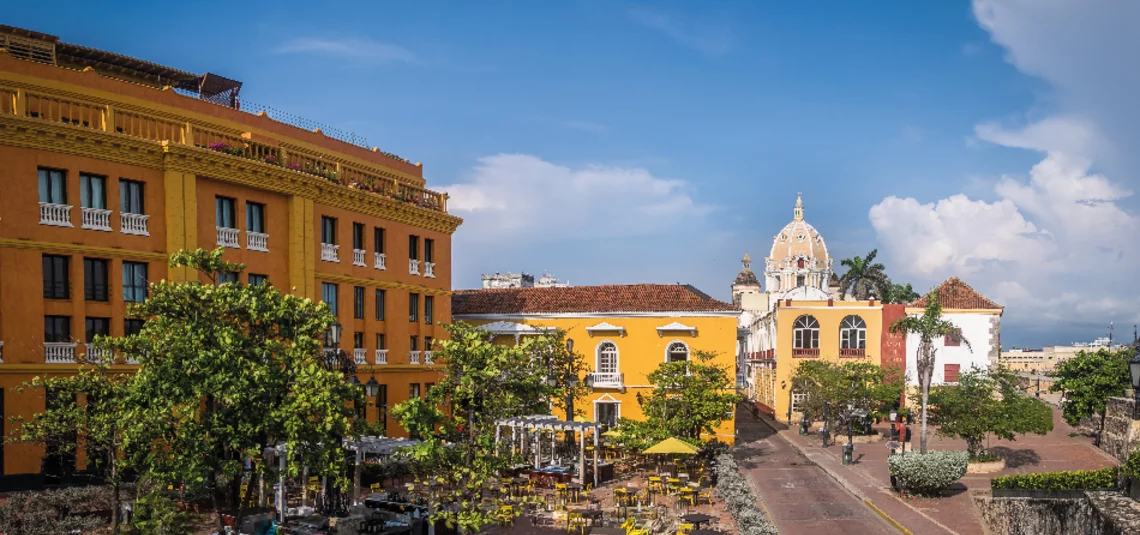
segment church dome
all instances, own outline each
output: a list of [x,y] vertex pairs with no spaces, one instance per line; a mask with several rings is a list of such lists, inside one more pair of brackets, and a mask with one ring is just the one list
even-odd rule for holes
[[798,195],[794,210],[794,218],[775,237],[769,258],[770,262],[779,262],[794,261],[801,258],[808,262],[814,260],[820,265],[828,266],[829,258],[823,238],[816,229],[804,220],[802,198]]

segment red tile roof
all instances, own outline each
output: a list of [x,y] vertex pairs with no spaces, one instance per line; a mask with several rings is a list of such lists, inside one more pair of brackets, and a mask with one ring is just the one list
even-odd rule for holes
[[937,290],[939,299],[944,309],[1004,309],[1004,307],[989,299],[975,290],[957,277],[952,277],[918,300],[909,305],[916,307],[925,307],[931,295]]
[[456,291],[452,298],[452,315],[495,314],[658,312],[737,312],[739,307],[714,299],[689,285],[632,284],[624,285],[582,286],[554,288],[527,288],[464,290]]

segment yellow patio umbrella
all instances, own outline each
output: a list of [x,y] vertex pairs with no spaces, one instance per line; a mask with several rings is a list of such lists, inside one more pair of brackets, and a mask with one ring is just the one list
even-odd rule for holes
[[612,429],[602,433],[602,436],[607,437],[618,437],[622,436],[622,434],[620,430],[616,429]]
[[642,451],[645,454],[675,454],[690,455],[695,454],[699,451],[697,447],[676,438],[668,438]]

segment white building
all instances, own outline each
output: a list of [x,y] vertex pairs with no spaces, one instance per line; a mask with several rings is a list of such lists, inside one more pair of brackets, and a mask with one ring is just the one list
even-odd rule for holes
[[482,274],[482,285],[483,289],[500,289],[530,287],[537,287],[541,288],[550,287],[570,287],[569,281],[558,281],[556,277],[548,273],[544,273],[542,277],[536,282],[533,276],[524,272],[516,273],[509,273]]
[[[960,335],[934,339],[935,361],[932,384],[957,384],[959,374],[973,368],[987,369],[999,361],[1001,349],[1000,336],[1000,320],[1005,308],[987,298],[956,277],[949,279],[921,298],[907,306],[906,313],[912,316],[921,316],[928,301],[934,292],[938,293],[943,310],[943,318],[959,328]],[[906,368],[908,385],[918,386],[917,363],[920,336],[911,333],[906,339]]]

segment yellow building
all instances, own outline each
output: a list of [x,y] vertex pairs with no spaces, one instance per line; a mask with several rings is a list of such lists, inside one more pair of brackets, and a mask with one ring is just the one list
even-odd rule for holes
[[[639,419],[643,417],[638,399],[649,396],[652,386],[646,377],[665,361],[687,360],[695,351],[713,352],[716,356],[712,363],[725,369],[729,377],[733,375],[739,308],[717,300],[688,285],[637,285],[493,289],[458,291],[452,297],[453,319],[481,326],[491,332],[497,341],[513,343],[525,337],[560,329],[574,342],[574,350],[583,355],[591,374],[583,379],[591,386],[584,413],[588,419],[614,426],[620,417]],[[715,438],[728,443],[734,442],[734,420],[729,419],[718,428]]]
[[[785,299],[775,303],[772,311],[757,320],[750,330],[753,339],[748,343],[759,350],[750,357],[753,373],[749,396],[764,410],[783,422],[796,421],[801,417],[795,406],[801,396],[792,390],[791,379],[801,362],[820,359],[837,363],[852,362],[866,362],[882,366],[883,315],[884,306],[874,301],[837,301],[832,299],[807,301]],[[901,309],[902,305],[887,305]],[[902,363],[890,363],[896,367]]]

